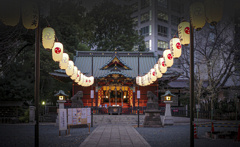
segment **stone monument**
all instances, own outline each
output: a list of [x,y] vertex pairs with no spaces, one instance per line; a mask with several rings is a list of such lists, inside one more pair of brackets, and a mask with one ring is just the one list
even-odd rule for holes
[[84,107],[83,104],[82,100],[81,100],[83,96],[83,92],[82,91],[78,91],[71,99],[72,102],[71,107],[72,108],[83,108]]
[[161,123],[160,112],[162,111],[158,110],[158,99],[155,94],[154,95],[151,91],[147,91],[147,98],[148,96],[147,107],[145,112],[145,116],[143,126],[146,127],[162,127],[162,121]]
[[[58,96],[58,100],[57,101],[59,105],[59,109],[64,109],[64,103],[66,102],[65,97],[68,97],[67,93],[66,95],[65,92],[62,90],[58,90],[60,91],[53,96]],[[59,126],[59,116],[57,116],[56,123],[55,127],[56,126]]]

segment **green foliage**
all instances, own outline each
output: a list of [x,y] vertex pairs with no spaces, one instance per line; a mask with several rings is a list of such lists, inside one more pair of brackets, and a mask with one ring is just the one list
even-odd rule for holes
[[90,23],[91,20],[91,25],[88,27],[84,28],[85,32],[88,32],[84,34],[89,40],[88,43],[92,47],[97,47],[97,50],[102,51],[111,51],[115,49],[116,48],[119,50],[131,51],[132,50],[134,45],[139,46],[139,50],[145,50],[145,45],[143,40],[143,36],[138,35],[137,31],[133,29],[133,21],[131,17],[130,18],[131,13],[132,13],[130,8],[126,6],[117,5],[111,1],[109,1],[105,0],[105,1],[99,4],[100,5],[95,5],[89,13],[87,13],[86,20],[87,18],[86,22],[85,20],[86,26]]
[[29,109],[26,109],[23,116],[20,116],[19,119],[20,122],[28,123],[29,121]]

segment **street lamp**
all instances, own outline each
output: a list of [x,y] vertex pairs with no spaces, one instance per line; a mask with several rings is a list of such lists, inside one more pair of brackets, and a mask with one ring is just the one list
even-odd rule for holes
[[91,90],[91,127],[93,127],[93,102],[94,94],[94,90]]
[[45,111],[45,109],[44,111],[45,107],[45,101],[42,101],[42,104],[44,108],[43,109],[43,116]]

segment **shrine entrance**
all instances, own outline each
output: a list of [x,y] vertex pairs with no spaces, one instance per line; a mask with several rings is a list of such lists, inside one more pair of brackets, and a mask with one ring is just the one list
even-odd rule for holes
[[127,107],[132,106],[133,99],[132,94],[132,89],[128,86],[117,86],[111,85],[109,86],[103,86],[98,90],[98,94],[99,104],[100,105],[103,107],[115,106],[119,106],[127,108]]

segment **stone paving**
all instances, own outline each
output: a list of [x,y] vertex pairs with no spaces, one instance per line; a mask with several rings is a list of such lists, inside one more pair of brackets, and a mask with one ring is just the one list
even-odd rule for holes
[[132,126],[128,125],[114,125],[111,124],[107,125],[101,125],[96,128],[85,140],[80,146],[81,147],[150,147],[150,146],[143,138]]

